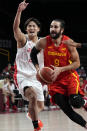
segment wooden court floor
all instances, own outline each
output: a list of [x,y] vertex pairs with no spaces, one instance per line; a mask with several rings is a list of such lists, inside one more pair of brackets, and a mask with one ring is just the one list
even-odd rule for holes
[[[43,131],[85,131],[87,130],[82,127],[76,124],[69,119],[61,110],[56,110],[58,111],[43,111],[39,114],[39,118],[43,121],[44,126],[42,130]],[[4,114],[0,114],[0,131],[34,131],[31,120],[28,120],[26,116],[26,113],[8,113]],[[86,121],[87,119],[87,112],[82,109],[83,110],[75,110],[79,113],[85,118]]]

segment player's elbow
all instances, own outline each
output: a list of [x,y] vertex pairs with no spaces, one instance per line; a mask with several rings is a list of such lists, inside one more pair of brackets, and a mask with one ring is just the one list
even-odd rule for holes
[[76,65],[77,65],[77,68],[81,67],[80,66],[80,61],[78,61]]
[[13,32],[17,32],[18,30],[18,26],[14,21],[13,26]]
[[16,29],[16,26],[14,22],[13,27],[13,31],[17,30]]

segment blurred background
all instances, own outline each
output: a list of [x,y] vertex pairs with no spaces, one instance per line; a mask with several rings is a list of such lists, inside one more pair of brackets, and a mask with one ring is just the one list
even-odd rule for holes
[[[29,4],[27,8],[22,14],[20,28],[21,26],[22,31],[24,31],[24,27],[23,26],[25,21],[30,17],[34,17],[38,19],[42,24],[42,28],[40,34],[40,36],[44,36],[49,34],[49,27],[50,23],[53,19],[58,18],[65,20],[66,24],[66,26],[64,34],[67,35],[71,38],[77,42],[79,42],[87,44],[87,10],[87,0],[28,0],[25,1],[30,3]],[[18,6],[21,1],[22,0],[0,0],[0,80],[1,78],[2,80],[6,73],[6,76],[10,74],[12,80],[12,76],[14,72],[14,67],[13,69],[16,53],[17,49],[16,44],[13,33],[13,23],[16,13]],[[79,48],[78,50],[80,57],[81,63],[81,67],[78,69],[77,70],[81,79],[86,80],[87,80],[87,48]],[[48,99],[49,101],[48,94],[46,99]],[[46,89],[44,91],[45,95],[46,93]]]

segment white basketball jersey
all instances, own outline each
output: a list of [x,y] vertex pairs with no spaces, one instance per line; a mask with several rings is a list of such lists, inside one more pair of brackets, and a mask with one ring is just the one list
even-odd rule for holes
[[[16,72],[17,74],[21,74],[27,76],[34,76],[36,73],[37,72],[36,69],[32,63],[32,61],[30,57],[30,54],[32,49],[35,45],[36,44],[31,41],[29,40],[28,39],[24,47],[23,48],[19,48],[17,49],[16,60],[16,64],[15,62],[16,66],[15,65],[16,69]],[[43,56],[44,56],[43,53],[43,49],[38,55],[37,58],[38,56],[38,62],[40,66],[41,69],[44,65],[44,61]]]

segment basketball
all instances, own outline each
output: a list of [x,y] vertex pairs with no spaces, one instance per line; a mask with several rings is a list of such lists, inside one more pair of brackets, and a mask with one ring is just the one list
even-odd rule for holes
[[40,81],[44,86],[44,84],[48,84],[52,83],[52,81],[51,74],[53,70],[51,68],[47,67],[43,67],[37,74],[36,76],[38,81]]

